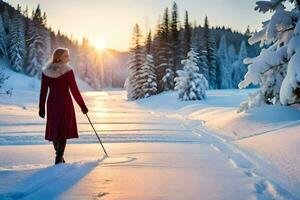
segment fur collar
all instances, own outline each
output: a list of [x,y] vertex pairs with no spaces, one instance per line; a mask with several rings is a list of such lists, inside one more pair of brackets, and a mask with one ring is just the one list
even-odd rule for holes
[[59,77],[64,74],[70,71],[71,69],[72,71],[72,67],[68,64],[58,63],[50,63],[46,65],[43,69],[44,76],[45,75],[49,77],[54,78],[55,78]]

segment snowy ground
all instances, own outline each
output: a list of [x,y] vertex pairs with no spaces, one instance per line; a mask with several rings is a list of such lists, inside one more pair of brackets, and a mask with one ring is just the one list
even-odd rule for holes
[[142,100],[129,102],[125,100],[125,91],[85,92],[84,97],[90,111],[90,116],[101,135],[110,157],[105,158],[88,122],[77,106],[77,117],[81,139],[70,140],[65,156],[68,164],[53,167],[54,153],[52,145],[42,139],[45,123],[37,114],[38,91],[15,91],[15,96],[0,98],[0,199],[45,199],[45,195],[49,199],[132,199],[229,199],[300,199],[300,174],[299,143],[300,139],[299,130],[300,111],[296,108],[268,106],[261,109],[255,109],[247,113],[237,114],[236,108],[249,91],[226,90],[222,91],[209,91],[207,100],[200,102],[181,102],[176,99],[176,93],[170,92]]

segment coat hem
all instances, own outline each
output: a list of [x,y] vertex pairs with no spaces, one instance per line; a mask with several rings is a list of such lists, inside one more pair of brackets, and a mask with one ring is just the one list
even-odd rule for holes
[[45,138],[45,140],[48,140],[50,142],[54,141],[65,140],[70,139],[79,138],[79,136],[70,136],[72,137],[63,138],[59,138],[59,140],[49,139],[51,138]]

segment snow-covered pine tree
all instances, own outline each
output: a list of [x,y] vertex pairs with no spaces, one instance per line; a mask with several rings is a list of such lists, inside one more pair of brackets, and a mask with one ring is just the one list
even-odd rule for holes
[[199,72],[199,68],[197,64],[199,58],[196,52],[191,48],[187,55],[187,59],[183,60],[182,61],[183,66],[183,70],[179,70],[177,71],[178,77],[175,78],[175,90],[178,90],[179,94],[178,93],[178,98],[185,101],[188,100],[200,100],[206,98],[206,91],[208,88],[208,82],[205,77],[201,74]]
[[207,58],[207,54],[206,50],[202,50],[200,55],[199,57],[198,64],[199,69],[199,73],[203,74],[206,79],[207,81],[209,77],[209,69],[207,63],[208,63]]
[[201,40],[202,38],[200,32],[200,28],[195,25],[195,27],[193,27],[191,37],[191,48],[193,48],[195,52],[196,52],[200,55],[201,52],[203,48],[202,45]]
[[228,56],[227,48],[226,37],[223,35],[221,38],[219,47],[218,52],[218,65],[217,76],[218,88],[222,89],[226,89],[231,87],[231,74],[232,72],[229,61]]
[[[245,59],[244,63],[249,64],[245,78],[239,85],[240,88],[245,88],[252,83],[260,85],[260,89],[255,93],[249,95],[248,100],[242,103],[239,111],[243,111],[252,107],[264,104],[277,104],[280,102],[284,105],[300,102],[300,95],[299,91],[300,85],[300,67],[299,50],[300,38],[299,33],[300,27],[299,18],[300,14],[299,9],[300,5],[298,0],[272,0],[268,1],[258,1],[255,10],[266,13],[267,12],[272,12],[272,16],[270,20],[263,22],[263,29],[257,32],[248,40],[251,45],[260,41],[261,47],[265,44],[270,46],[267,48],[263,48],[259,56],[249,59]],[[292,8],[293,9],[287,11],[283,3],[290,3]]]
[[125,82],[125,88],[127,92],[127,99],[132,100],[144,97],[144,93],[142,89],[142,84],[141,69],[144,63],[145,59],[145,54],[144,49],[141,44],[142,44],[142,35],[138,24],[134,25],[132,40],[132,45],[127,66],[128,66],[128,76]]
[[141,80],[143,95],[143,97],[148,97],[152,95],[156,94],[157,90],[156,78],[155,69],[154,63],[152,55],[148,54],[145,55],[145,60],[141,68]]
[[215,37],[211,31],[209,27],[209,24],[207,16],[205,18],[203,36],[203,49],[204,51],[202,52],[205,57],[206,55],[207,61],[208,71],[209,77],[208,79],[209,83],[209,87],[212,89],[216,89],[217,87],[217,80],[216,76],[217,72],[217,65],[216,46]]
[[26,66],[25,71],[28,75],[40,77],[40,75],[42,67],[47,61],[50,54],[50,35],[48,30],[46,29],[45,25],[45,20],[42,16],[39,4],[36,9],[33,13],[32,20],[28,25],[28,33],[29,39],[27,42],[28,46],[27,47],[27,51]]
[[231,79],[230,83],[231,81],[231,86],[229,87],[233,88],[238,86],[237,85],[234,81],[234,64],[235,62],[238,58],[236,51],[236,50],[233,44],[230,44],[228,48],[228,60],[231,72],[230,77]]
[[9,32],[8,39],[9,37],[8,44],[8,54],[11,66],[12,69],[18,72],[22,71],[25,58],[25,32],[24,34],[25,29],[24,24],[23,17],[21,14],[21,9],[19,5],[18,6],[18,11],[14,13],[14,15],[11,22],[9,26]]
[[206,79],[209,80],[209,73],[207,56],[207,52],[204,48],[202,42],[202,36],[200,32],[200,27],[195,26],[192,31],[191,44],[191,46],[194,50],[199,56],[198,63],[197,65],[199,66],[199,73],[203,74]]
[[7,35],[5,30],[2,16],[0,14],[0,57],[6,56],[7,54]]
[[233,86],[235,88],[237,88],[239,83],[242,81],[247,71],[247,65],[244,64],[243,60],[248,56],[247,53],[247,49],[245,41],[242,41],[240,47],[240,49],[239,54],[237,59],[233,64],[233,72],[232,76]]
[[228,55],[229,63],[232,64],[235,62],[238,57],[236,51],[236,50],[233,44],[230,44],[228,48]]

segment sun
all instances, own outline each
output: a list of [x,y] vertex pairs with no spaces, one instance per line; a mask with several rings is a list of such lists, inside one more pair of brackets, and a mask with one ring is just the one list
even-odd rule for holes
[[105,51],[106,47],[107,49],[107,44],[106,40],[102,39],[97,39],[94,44],[96,48],[100,51]]

